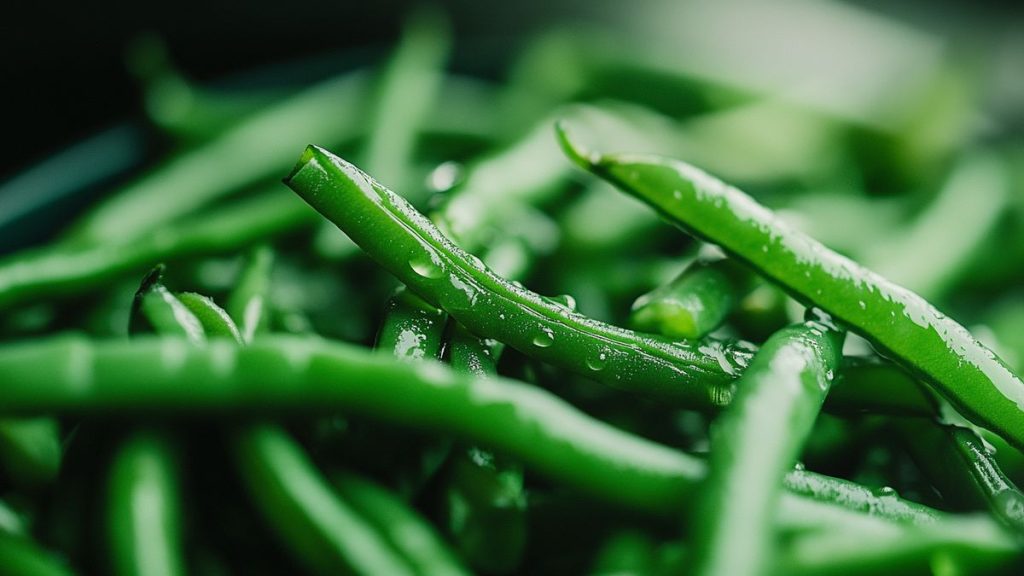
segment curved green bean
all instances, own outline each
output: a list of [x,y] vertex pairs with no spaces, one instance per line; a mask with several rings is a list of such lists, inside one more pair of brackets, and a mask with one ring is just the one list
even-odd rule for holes
[[412,564],[417,574],[423,576],[444,575],[449,576],[470,574],[448,550],[448,545],[437,533],[433,526],[401,500],[398,496],[371,482],[347,473],[331,474],[332,483],[343,499],[350,504],[370,523]]
[[949,503],[958,506],[979,504],[987,507],[1003,524],[1019,533],[1024,533],[1024,496],[1019,489],[1003,472],[991,452],[982,439],[974,430],[952,424],[938,424],[930,419],[903,419],[895,423],[914,459]]
[[86,290],[102,287],[107,282],[135,270],[153,266],[163,260],[229,252],[261,240],[317,222],[317,215],[275,186],[275,190],[251,199],[237,202],[189,221],[171,225],[126,244],[107,244],[84,248],[61,246],[34,250],[0,260],[0,310],[22,303],[53,297],[82,294]]
[[[139,336],[131,342],[91,340],[80,336],[70,335],[0,346],[0,409],[9,413],[97,414],[125,408],[140,416],[149,413],[314,413],[337,412],[360,414],[409,426],[453,433],[505,452],[550,477],[627,506],[663,513],[682,507],[693,485],[704,476],[705,463],[682,453],[620,431],[587,416],[546,391],[502,378],[482,378],[456,373],[436,363],[404,364],[360,348],[317,338],[281,336],[257,338],[246,348],[228,340],[212,340],[202,349],[180,339]],[[859,516],[845,508],[791,495],[783,498],[784,507],[800,505],[816,510],[828,509],[844,518]]]
[[454,244],[406,202],[351,165],[319,147],[308,147],[287,182],[290,187],[351,237],[377,261],[428,302],[443,309],[476,334],[500,340],[522,352],[611,385],[641,391],[655,391],[676,397],[696,407],[723,406],[731,399],[735,375],[746,366],[751,352],[743,345],[729,345],[711,341],[703,343],[678,342],[640,334],[589,319],[552,300],[544,298],[492,273],[478,260]]
[[772,520],[785,475],[793,466],[809,434],[838,367],[844,334],[822,322],[810,321],[802,325],[786,328],[772,336],[755,356],[750,366],[739,380],[735,399],[713,425],[708,475],[694,515],[694,575],[762,574],[766,572],[772,553]]
[[400,287],[386,305],[385,319],[378,332],[375,349],[395,358],[408,361],[430,359],[436,360],[440,358],[447,315],[442,311],[430,305],[403,287]]
[[250,253],[247,264],[227,302],[227,311],[239,330],[241,338],[244,342],[250,342],[257,333],[265,330],[269,322],[269,316],[267,312],[270,287],[270,277],[275,258],[274,251],[268,246],[261,244]]
[[604,155],[584,149],[572,139],[563,124],[558,133],[566,153],[580,166],[605,178],[651,205],[670,221],[698,237],[714,242],[799,298],[832,314],[836,319],[886,351],[890,357],[915,374],[920,375],[969,419],[1006,437],[1013,445],[1024,449],[1024,382],[1000,359],[959,324],[914,293],[888,281],[786,225],[778,217],[745,194],[684,163],[654,156]]
[[[140,432],[133,435],[118,448],[111,470],[108,487],[107,527],[109,536],[111,565],[113,573],[119,576],[138,575],[170,576],[187,574],[184,561],[180,512],[181,499],[175,450],[167,438],[155,432]],[[139,381],[139,386],[145,386],[144,381]]]
[[698,339],[705,337],[721,325],[747,291],[753,288],[753,279],[749,272],[726,259],[713,261],[699,261],[692,264],[671,281],[640,297],[633,303],[630,320],[634,328],[641,331],[658,333],[671,338]]

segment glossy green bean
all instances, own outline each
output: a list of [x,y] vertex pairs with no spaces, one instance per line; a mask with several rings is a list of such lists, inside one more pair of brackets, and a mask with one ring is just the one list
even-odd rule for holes
[[246,266],[228,300],[226,309],[238,328],[243,342],[250,342],[256,333],[264,331],[268,327],[269,317],[268,312],[271,270],[275,259],[274,251],[268,246],[261,244],[250,253]]
[[364,250],[428,302],[443,309],[476,334],[500,340],[522,352],[611,385],[646,392],[656,391],[679,398],[698,408],[726,405],[732,394],[732,380],[750,359],[747,347],[711,342],[700,344],[680,342],[640,334],[594,321],[493,274],[478,260],[455,245],[408,204],[350,164],[324,150],[310,146],[286,182],[307,201],[353,238]]
[[567,154],[582,167],[607,179],[651,205],[670,221],[700,238],[712,241],[803,301],[822,308],[852,330],[872,341],[908,370],[922,377],[969,419],[1000,434],[1017,447],[1024,448],[1024,383],[991,351],[975,339],[966,329],[917,295],[882,278],[784,224],[778,217],[743,193],[682,162],[651,156],[606,156],[582,148],[561,125],[559,136]]
[[633,304],[630,319],[634,328],[641,331],[657,333],[671,338],[698,339],[705,337],[721,325],[746,293],[753,287],[753,279],[749,272],[727,259],[712,261],[699,261],[692,264],[670,282],[638,298]]
[[[448,432],[506,452],[541,473],[607,500],[663,514],[683,505],[694,483],[703,477],[705,468],[701,461],[671,449],[625,433],[589,417],[544,390],[501,378],[482,378],[456,373],[430,361],[413,366],[353,346],[316,338],[279,336],[258,338],[249,346],[240,348],[231,340],[213,340],[200,349],[181,339],[140,337],[131,342],[91,340],[70,335],[0,346],[0,373],[6,385],[0,390],[0,409],[9,413],[95,414],[128,409],[139,415],[150,413],[312,413],[339,412],[360,414],[412,427]],[[812,510],[825,510],[847,519],[858,517],[841,501],[835,505],[792,495],[784,497],[783,508],[799,505]],[[790,521],[808,521],[791,515]]]
[[928,507],[900,498],[894,490],[888,489],[872,490],[860,484],[803,470],[794,470],[787,474],[783,483],[788,491],[815,501],[837,505],[847,509],[861,512],[869,516],[886,519],[903,524],[926,525],[934,523],[940,519],[938,512]]
[[160,264],[145,276],[134,297],[129,323],[129,330],[131,334],[150,332],[166,335],[180,336],[195,344],[200,344],[206,341],[206,334],[198,318],[175,295],[170,292],[162,282],[164,266]]
[[366,90],[366,79],[362,73],[346,73],[313,86],[245,120],[204,145],[178,156],[115,193],[77,223],[65,241],[74,245],[85,246],[127,242],[145,237],[154,227],[170,222],[245,186],[254,184],[287,170],[292,150],[310,140],[340,143],[353,138],[358,133]]
[[377,335],[375,349],[389,356],[405,361],[411,361],[429,359],[436,360],[440,359],[447,316],[444,312],[428,304],[402,286],[388,302],[384,320]]
[[244,341],[237,326],[228,314],[209,297],[191,292],[184,292],[174,295],[182,305],[192,313],[202,327],[206,335],[213,338],[225,338],[232,339],[240,343]]
[[904,419],[895,423],[914,459],[950,505],[971,507],[979,505],[987,507],[997,519],[1009,528],[1019,533],[1024,533],[1024,497],[1018,488],[1002,471],[991,450],[974,430],[951,424],[939,424],[929,419]]
[[348,473],[336,473],[331,475],[332,484],[344,500],[349,503],[370,523],[411,563],[416,573],[422,576],[442,575],[451,576],[470,574],[454,556],[433,526],[396,495],[373,483]]
[[868,574],[902,576],[917,574],[924,576],[934,574],[943,567],[953,574],[989,573],[994,569],[1009,568],[1019,559],[1020,547],[1000,526],[980,517],[964,517],[929,525],[907,529],[898,535],[870,531],[853,534],[840,530],[812,532],[798,538],[789,545],[777,564],[774,573],[780,576],[800,575],[831,576]]
[[81,294],[85,291],[101,287],[111,280],[138,269],[144,269],[166,259],[192,257],[233,251],[258,241],[309,225],[317,221],[315,214],[275,186],[275,190],[249,200],[240,201],[202,216],[158,230],[127,244],[107,244],[89,248],[57,247],[44,248],[9,257],[0,262],[0,310],[19,304],[54,297]]
[[809,434],[838,367],[844,334],[824,322],[810,321],[804,324],[787,328],[773,335],[755,356],[750,366],[739,380],[736,398],[713,425],[708,475],[694,514],[694,575],[764,574],[773,558],[772,520],[786,473],[793,467]]
[[185,574],[180,511],[182,501],[176,451],[167,438],[156,432],[139,432],[131,436],[120,445],[114,458],[108,483],[107,527],[110,545],[110,557],[112,573],[118,576],[150,575],[171,576]]

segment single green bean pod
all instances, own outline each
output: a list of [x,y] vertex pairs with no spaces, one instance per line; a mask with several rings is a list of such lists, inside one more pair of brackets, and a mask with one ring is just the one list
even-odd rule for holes
[[749,272],[727,259],[710,261],[699,261],[692,264],[671,281],[640,297],[633,304],[630,318],[632,326],[637,330],[662,334],[668,337],[698,340],[709,334],[720,326],[735,308],[739,301],[753,286],[753,278]]
[[708,475],[694,517],[694,551],[695,574],[705,576],[752,575],[765,573],[772,557],[772,523],[785,475],[794,465],[831,385],[841,357],[843,334],[825,321],[812,321],[782,330],[767,341],[739,381],[735,400],[713,425]]
[[616,184],[619,188],[648,203],[671,222],[695,236],[715,244],[785,289],[797,299],[826,311],[845,326],[869,340],[906,369],[925,380],[970,420],[1002,435],[1019,448],[1024,450],[1024,383],[997,355],[978,341],[965,328],[914,293],[879,276],[798,231],[744,193],[687,164],[662,157],[639,155],[605,155],[585,149],[572,139],[563,124],[558,134],[566,152],[578,165]]
[[182,575],[187,572],[184,560],[180,511],[181,499],[176,450],[169,440],[160,433],[143,431],[132,435],[118,448],[111,469],[108,488],[107,525],[109,533],[111,568],[114,575],[121,576],[167,576]]

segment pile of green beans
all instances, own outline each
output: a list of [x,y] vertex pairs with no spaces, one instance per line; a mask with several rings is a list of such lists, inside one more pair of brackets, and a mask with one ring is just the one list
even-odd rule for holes
[[[144,90],[151,131],[178,143],[178,152],[121,183],[46,243],[0,258],[0,576],[233,574],[496,575],[538,574],[756,576],[803,574],[1017,574],[1024,558],[1024,389],[1016,250],[991,267],[986,254],[1024,222],[1024,174],[1014,174],[1009,144],[976,145],[968,133],[934,148],[866,119],[867,105],[790,101],[755,82],[723,84],[718,76],[660,64],[655,51],[623,57],[597,48],[604,33],[555,31],[536,39],[512,65],[507,86],[447,72],[458,46],[442,13],[414,11],[393,54],[305,87],[232,92],[189,83],[156,39],[138,42],[129,61]],[[73,191],[63,153],[15,178],[1,192],[58,170],[62,195]],[[885,188],[885,199],[849,181],[851,172]],[[762,131],[779,126],[792,131],[779,148]],[[861,146],[885,145],[893,157],[871,160]],[[103,166],[136,165],[134,157],[106,158]],[[89,153],[89,140],[73,147],[76,162]],[[843,228],[852,225],[873,231],[871,239]]]

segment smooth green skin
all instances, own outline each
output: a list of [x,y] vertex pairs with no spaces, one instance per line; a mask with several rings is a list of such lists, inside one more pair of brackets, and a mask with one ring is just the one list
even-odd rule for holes
[[776,215],[742,192],[685,163],[656,156],[624,155],[605,156],[585,149],[572,139],[564,125],[560,125],[559,138],[567,154],[579,165],[649,204],[669,221],[697,237],[716,244],[804,302],[821,308],[840,322],[886,351],[888,356],[914,374],[920,376],[970,420],[1001,435],[1019,449],[1024,449],[1024,383],[1005,363],[961,326],[916,294],[889,281],[829,249],[785,224]]
[[0,419],[0,467],[11,482],[21,489],[31,490],[48,485],[55,480],[60,470],[63,453],[59,423],[51,418],[40,417],[24,419]]
[[210,297],[190,292],[183,292],[175,295],[181,304],[192,313],[202,327],[205,334],[209,337],[234,339],[240,343],[244,342],[241,333],[227,312],[220,307]]
[[395,295],[386,304],[385,318],[377,335],[375,349],[384,354],[402,361],[415,361],[427,359],[439,360],[442,349],[447,315],[444,311],[428,304],[414,294],[400,286]]
[[373,258],[429,303],[443,309],[474,333],[502,341],[528,355],[621,388],[664,393],[698,407],[722,406],[731,399],[734,375],[744,368],[750,356],[746,349],[714,342],[698,344],[642,335],[587,318],[554,301],[546,299],[492,273],[480,261],[457,246],[400,197],[379,185],[357,168],[322,149],[310,146],[286,181],[300,196],[344,231]]
[[331,480],[338,494],[383,535],[387,540],[413,567],[416,573],[425,576],[456,576],[469,574],[449,550],[449,545],[440,536],[432,525],[397,496],[384,488],[352,474],[338,473],[332,475]]
[[713,424],[707,476],[693,518],[694,574],[700,576],[756,575],[765,573],[773,554],[773,519],[787,472],[792,469],[811,430],[830,387],[842,353],[843,334],[826,324],[810,321],[801,325],[785,328],[768,339],[738,382],[735,399]]
[[245,120],[204,145],[178,156],[120,190],[79,221],[65,240],[67,244],[90,246],[124,243],[146,237],[153,228],[172,221],[241,188],[275,176],[287,170],[294,149],[312,140],[339,143],[354,138],[361,126],[367,79],[360,73],[347,73],[313,86]]
[[43,550],[30,540],[21,536],[2,534],[0,538],[0,576],[70,576],[75,573],[55,556]]
[[642,533],[626,531],[614,535],[607,540],[597,554],[593,565],[589,572],[590,576],[613,576],[646,575],[655,574],[656,561],[655,556],[655,545],[649,537]]
[[194,344],[203,344],[206,340],[206,335],[200,320],[161,282],[165,266],[159,265],[149,272],[142,281],[134,297],[129,323],[129,334],[135,334],[148,332],[183,337]]
[[269,322],[269,316],[267,308],[270,289],[270,277],[275,258],[274,250],[266,245],[261,245],[252,250],[235,288],[230,295],[226,308],[230,317],[235,319],[242,341],[247,342],[251,341],[256,333],[265,331]]
[[740,300],[754,285],[752,276],[731,261],[723,259],[709,262],[701,261],[693,263],[671,281],[640,297],[633,303],[630,320],[633,328],[640,331],[656,333],[669,337],[696,340],[703,338],[719,327],[733,310]]
[[982,574],[1001,567],[1012,567],[1020,558],[1020,545],[999,526],[982,517],[967,516],[930,525],[911,528],[896,536],[890,533],[865,531],[854,535],[841,530],[811,532],[798,538],[790,544],[776,565],[774,573],[780,576],[850,576],[865,574],[903,576],[913,575],[930,576],[937,574]]
[[78,295],[90,290],[104,287],[110,281],[138,269],[143,269],[169,258],[187,258],[233,251],[261,240],[310,225],[318,220],[310,210],[275,186],[274,191],[241,201],[201,216],[157,230],[126,244],[106,244],[88,248],[77,248],[59,245],[21,253],[0,261],[0,311],[21,304],[53,297]]
[[877,518],[882,518],[903,524],[918,525],[930,525],[941,519],[937,511],[929,507],[899,498],[893,490],[872,490],[860,484],[803,470],[793,470],[786,475],[783,483],[788,492],[822,503],[830,503]]
[[[80,336],[68,335],[0,346],[0,376],[6,384],[0,391],[0,408],[10,413],[108,414],[112,411],[129,411],[141,417],[150,414],[230,414],[347,413],[364,415],[418,429],[428,429],[455,434],[504,452],[545,475],[622,505],[665,515],[684,506],[693,485],[705,475],[704,461],[621,431],[589,417],[544,390],[500,377],[484,378],[458,373],[432,362],[400,363],[363,348],[318,338],[283,336],[256,338],[250,346],[239,347],[235,341],[217,339],[200,348],[181,338],[136,337],[133,341],[96,341]],[[800,512],[787,515],[786,523],[812,523],[815,514],[827,514],[837,522],[857,522],[861,506],[886,519],[885,502],[852,502],[785,495],[781,508]],[[803,471],[825,485],[832,480]],[[837,480],[836,494],[845,491]]]
[[903,419],[894,423],[915,460],[928,477],[944,496],[954,504],[971,506],[976,505],[986,506],[1004,525],[1018,533],[1024,534],[1024,497],[1016,485],[1005,475],[981,437],[974,430],[951,424],[937,424],[931,419]]
[[109,537],[111,569],[116,576],[174,576],[188,573],[184,562],[180,509],[182,501],[175,450],[168,439],[158,433],[147,431],[134,434],[121,444],[114,458],[107,487],[107,528]]
[[[522,561],[527,543],[527,496],[522,468],[478,447],[462,448],[449,462],[444,493],[445,521],[454,541],[463,556],[475,571],[491,574],[505,574],[515,571]],[[490,379],[498,375],[496,365],[501,349],[498,343],[477,338],[462,326],[457,324],[452,329],[449,344],[449,364],[454,371]]]
[[297,560],[317,574],[329,575],[351,573],[370,575],[386,574],[399,576],[416,574],[388,545],[374,527],[346,502],[338,498],[300,446],[278,427],[267,425],[253,425],[235,434],[232,439],[235,459],[247,489],[269,525],[288,546]]

